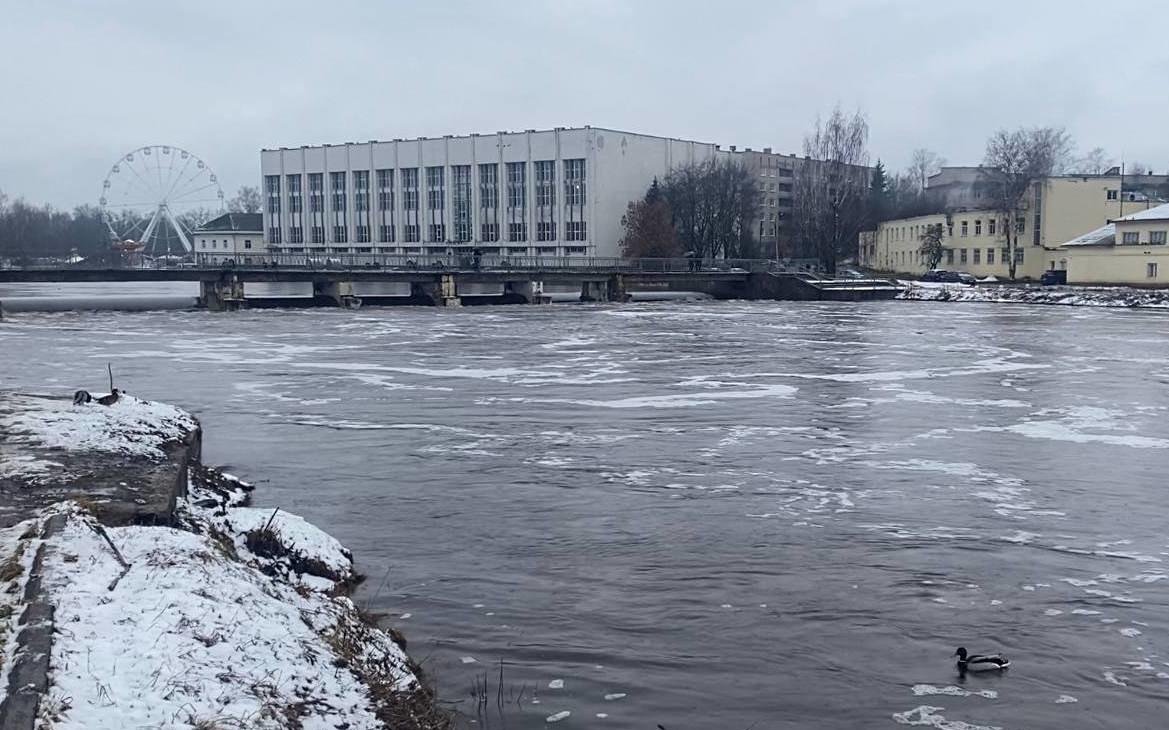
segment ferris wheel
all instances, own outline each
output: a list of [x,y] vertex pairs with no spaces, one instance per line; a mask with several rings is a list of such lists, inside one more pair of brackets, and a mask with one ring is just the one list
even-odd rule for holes
[[175,146],[154,145],[137,148],[123,155],[112,167],[103,182],[100,204],[106,224],[115,246],[124,251],[157,256],[192,252],[191,233],[196,227],[224,209],[224,195],[216,175],[204,161],[188,151]]

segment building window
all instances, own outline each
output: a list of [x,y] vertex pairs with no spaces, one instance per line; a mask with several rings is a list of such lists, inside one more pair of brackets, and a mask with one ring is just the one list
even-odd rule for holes
[[974,220],[974,235],[979,237],[982,233],[982,220]]
[[269,175],[265,177],[265,185],[268,199],[267,210],[268,214],[278,215],[280,212],[280,184],[281,180],[279,175]]
[[354,200],[355,210],[359,212],[368,211],[369,207],[369,171],[354,171],[353,175],[354,187]]
[[393,193],[394,195],[394,181],[392,169],[380,169],[376,171],[377,191],[377,206],[379,211],[392,211],[394,204]]
[[508,224],[508,242],[523,242],[527,241],[527,231],[525,222],[513,222]]
[[484,242],[499,242],[499,227],[497,223],[481,223],[481,240]]
[[289,212],[293,214],[299,214],[303,211],[302,204],[301,174],[290,174],[286,176],[287,195]]
[[411,224],[407,223],[404,227],[404,242],[409,243],[416,243],[420,242],[420,226],[416,224]]
[[976,265],[981,264],[981,249],[977,248],[972,249],[972,263]]
[[333,242],[338,243],[343,243],[348,242],[347,226],[341,224],[333,226]]
[[566,223],[566,240],[571,241],[583,241],[587,240],[586,233],[586,225],[584,221],[570,221]]
[[250,240],[245,240],[244,243],[244,248],[247,249],[251,249],[252,247],[252,241]]
[[1018,235],[1024,233],[1025,229],[1025,216],[1017,216],[1015,222],[1015,231]]
[[523,210],[526,206],[526,179],[525,171],[526,163],[522,162],[507,163],[507,186],[508,208]]
[[1111,201],[1114,200],[1118,200],[1119,196],[1119,191],[1115,189],[1107,189],[1106,194],[1106,199]]
[[479,166],[480,208],[485,209],[492,209],[498,207],[498,163],[486,163]]
[[555,160],[535,161],[535,198],[537,206],[551,207],[555,205]]
[[988,234],[992,236],[996,234],[996,219],[989,219],[987,223],[988,229]]
[[1151,231],[1149,235],[1149,243],[1152,245],[1162,245],[1166,244],[1167,238],[1167,231],[1163,230]]
[[968,263],[968,249],[964,248],[959,249],[960,264],[964,265]]
[[427,201],[427,206],[430,211],[439,211],[443,210],[445,201],[445,189],[444,168],[440,166],[426,167]]
[[586,253],[586,247],[566,247],[564,251],[566,255],[581,255]]
[[1151,262],[1146,264],[1146,278],[1157,278],[1158,274],[1158,263]]
[[401,170],[402,181],[404,209],[408,211],[416,211],[419,207],[419,193],[418,168],[408,168]]
[[304,244],[304,239],[303,228],[299,226],[290,227],[289,234],[290,232],[289,242],[293,244]]
[[586,199],[586,159],[568,159],[564,161],[565,177],[565,199],[566,205],[571,206],[583,207]]
[[313,226],[310,231],[312,244],[324,244],[324,228],[321,226]]
[[359,223],[356,227],[356,242],[361,243],[369,243],[371,239],[370,227],[367,225],[363,225]]
[[1009,248],[1001,248],[1000,250],[1001,258],[1001,262],[1006,265],[1009,261]]
[[308,178],[309,184],[310,212],[319,213],[323,210],[323,173],[309,173]]
[[[281,228],[273,226],[268,228],[268,242],[272,244],[281,244]],[[225,247],[226,249],[226,242]]]
[[331,172],[330,177],[331,183],[330,187],[332,195],[332,211],[335,213],[344,213],[346,209],[346,172]]
[[954,265],[954,249],[948,248],[945,249],[946,257],[946,265]]
[[432,243],[444,243],[446,239],[445,226],[444,224],[439,223],[437,224],[430,224],[428,229],[429,237],[428,241]]
[[960,226],[960,233],[961,237],[968,237],[968,221],[962,220]]
[[470,241],[472,237],[472,190],[471,165],[457,165],[452,167],[452,193],[454,240],[460,242]]
[[948,223],[947,226],[947,237],[952,238],[954,237],[954,227],[952,223]]
[[995,248],[986,248],[986,264],[991,265],[995,263]]
[[554,222],[544,221],[538,221],[536,225],[537,241],[556,241],[556,226]]
[[1024,263],[1024,250],[1021,246],[1015,249],[1015,261],[1019,264]]
[[1139,244],[1139,232],[1128,231],[1130,232],[1123,232],[1122,237],[1122,244],[1131,245]]

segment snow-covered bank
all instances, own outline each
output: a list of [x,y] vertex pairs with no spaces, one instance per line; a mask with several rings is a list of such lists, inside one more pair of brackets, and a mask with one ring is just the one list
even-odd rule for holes
[[895,298],[903,300],[1004,303],[1111,307],[1131,307],[1169,309],[1169,291],[1122,288],[1090,288],[1070,287],[970,286],[959,284],[925,284],[918,282],[901,282],[907,288]]
[[[406,730],[447,729],[450,725],[395,632],[379,628],[347,595],[358,579],[350,552],[335,539],[299,517],[277,510],[248,507],[251,487],[230,475],[193,463],[184,467],[186,495],[178,497],[164,526],[100,522],[101,504],[84,493],[23,513],[23,521],[0,531],[0,725],[19,715],[28,722],[11,725],[49,729],[155,727],[243,728],[386,728]],[[68,404],[48,399],[9,397],[0,418],[10,445],[66,462],[75,457],[119,463],[115,478],[133,480],[141,464],[172,463],[164,451],[199,429],[194,417],[170,406],[127,398],[110,407]],[[21,459],[6,478],[21,486],[32,476],[47,483],[51,494],[64,469],[32,467]],[[40,688],[20,677],[38,676]],[[34,606],[51,606],[51,612],[31,611]]]

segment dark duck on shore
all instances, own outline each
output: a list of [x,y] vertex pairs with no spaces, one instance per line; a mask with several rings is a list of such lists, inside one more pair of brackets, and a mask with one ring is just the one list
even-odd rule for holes
[[116,388],[115,388],[107,395],[99,397],[95,400],[100,404],[106,406],[112,405],[118,401],[121,392]]
[[964,647],[959,647],[954,655],[958,657],[957,666],[960,672],[976,672],[999,671],[1007,669],[1010,665],[1010,659],[1000,654],[989,655],[969,654]]

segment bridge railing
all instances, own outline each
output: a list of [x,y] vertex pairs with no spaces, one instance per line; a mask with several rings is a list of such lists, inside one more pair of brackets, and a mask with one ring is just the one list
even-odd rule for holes
[[580,273],[600,272],[639,273],[737,272],[814,272],[819,268],[814,261],[804,260],[666,258],[635,258],[568,256],[537,256],[492,254],[476,255],[461,252],[447,255],[419,254],[324,254],[286,253],[236,257],[220,254],[198,254],[193,265],[202,268],[278,268],[320,270],[366,270],[375,269],[405,271],[532,271]]
[[653,274],[662,273],[761,272],[792,273],[811,278],[820,276],[818,263],[807,259],[705,259],[693,257],[645,258],[485,254],[477,256],[472,253],[430,254],[374,254],[282,253],[231,254],[225,253],[199,253],[183,260],[154,260],[133,266],[94,262],[36,261],[15,265],[6,261],[1,268],[16,270],[99,270],[122,269],[178,270],[189,269],[248,269],[265,268],[331,271],[358,270],[421,271],[431,272],[452,271],[603,273]]

